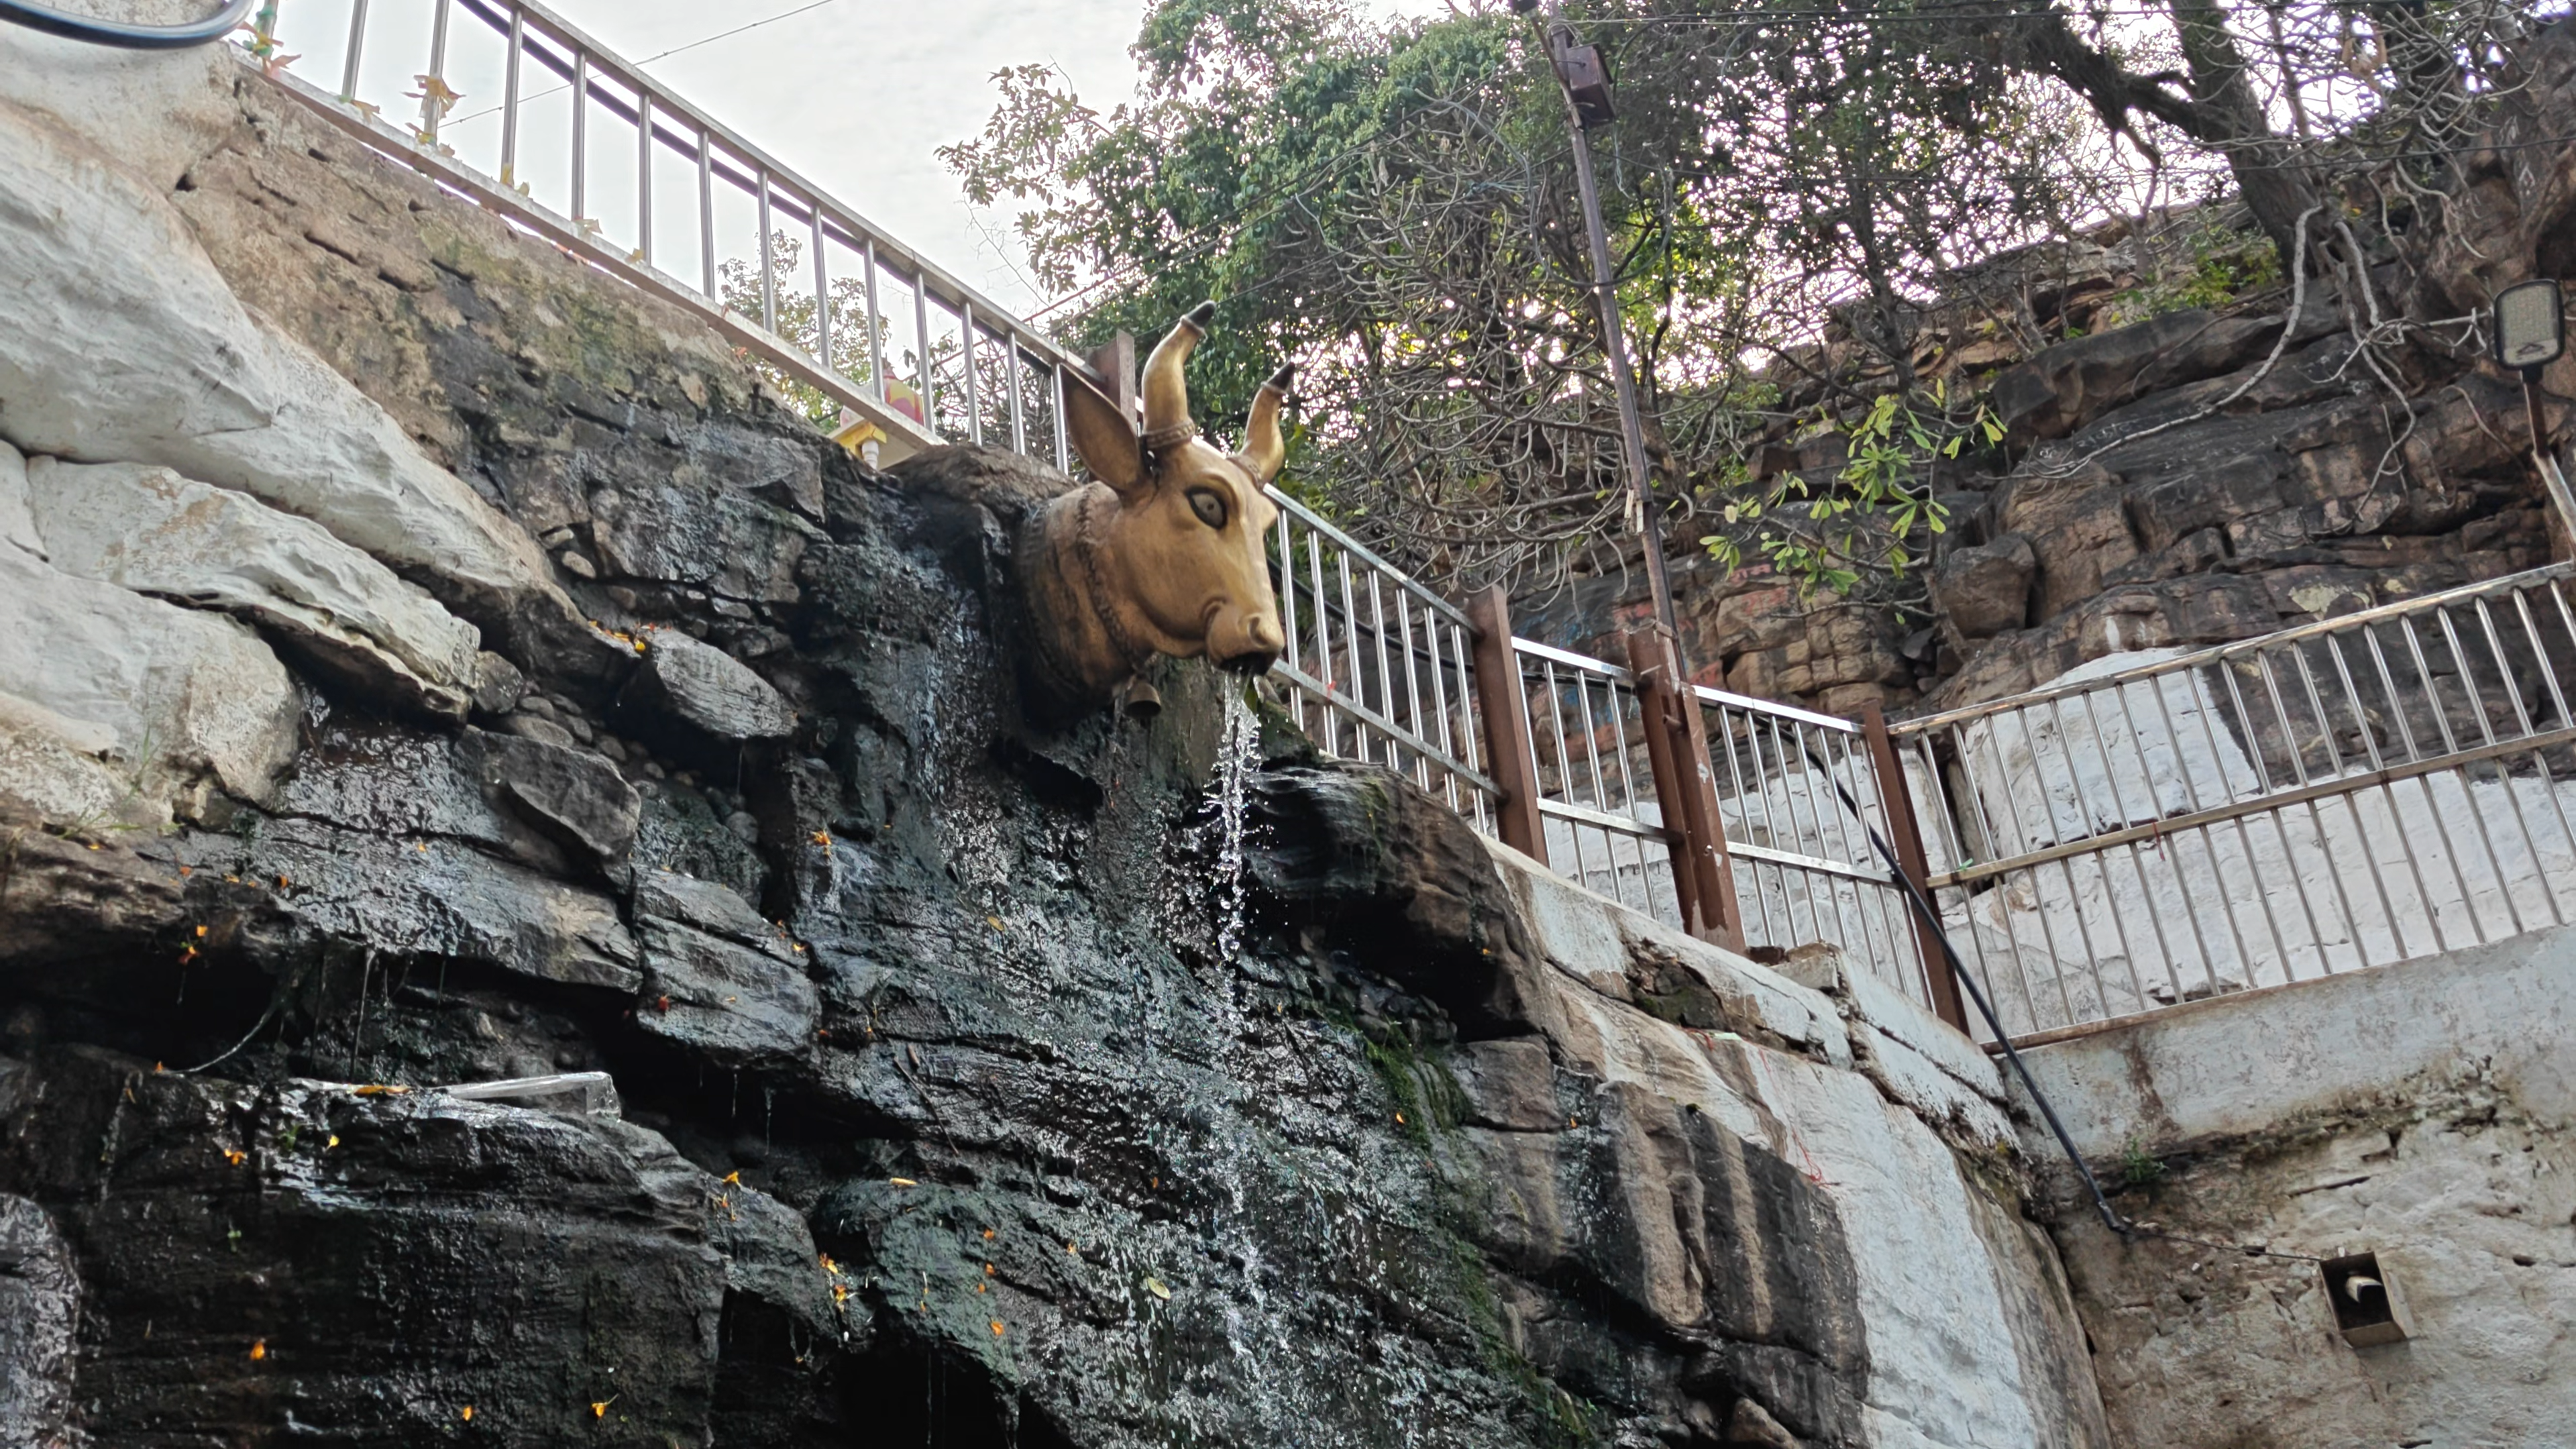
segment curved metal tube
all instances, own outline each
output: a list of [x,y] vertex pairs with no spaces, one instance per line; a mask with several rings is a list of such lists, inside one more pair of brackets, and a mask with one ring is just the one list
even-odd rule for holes
[[237,27],[252,8],[253,0],[230,0],[215,17],[179,25],[138,25],[71,14],[27,0],[0,0],[0,20],[67,38],[126,49],[180,49],[217,41]]

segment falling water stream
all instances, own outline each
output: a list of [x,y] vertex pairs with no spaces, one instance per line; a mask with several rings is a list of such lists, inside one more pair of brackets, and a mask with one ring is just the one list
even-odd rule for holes
[[1216,762],[1215,801],[1220,831],[1217,890],[1220,923],[1216,944],[1219,963],[1231,963],[1241,943],[1246,905],[1245,862],[1246,793],[1249,777],[1258,763],[1260,731],[1257,713],[1238,691],[1228,690],[1225,695],[1225,719]]

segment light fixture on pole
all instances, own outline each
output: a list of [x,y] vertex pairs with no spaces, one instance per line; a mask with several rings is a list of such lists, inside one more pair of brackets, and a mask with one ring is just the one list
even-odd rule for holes
[[2518,371],[2522,383],[2533,454],[2545,485],[2572,539],[2576,542],[2576,498],[2546,445],[2544,424],[2536,386],[2545,368],[2565,353],[2565,318],[2560,286],[2555,279],[2537,279],[2510,286],[2493,297],[2495,360]]
[[1586,132],[1615,118],[1608,73],[1597,47],[1581,44],[1559,13],[1555,0],[1510,0],[1521,15],[1543,10],[1545,46],[1566,100],[1579,199],[1583,209],[1604,349],[1610,367],[1620,420],[1630,514],[1643,545],[1644,564],[1656,620],[1678,645],[1678,627],[1663,550],[1660,520],[1655,507],[1635,383],[1616,296],[1612,261]]

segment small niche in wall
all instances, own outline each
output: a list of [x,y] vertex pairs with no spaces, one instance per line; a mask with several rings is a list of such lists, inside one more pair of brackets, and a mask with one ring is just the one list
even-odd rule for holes
[[2412,1337],[2412,1324],[2399,1286],[2380,1265],[2375,1253],[2361,1252],[2323,1260],[2321,1271],[2338,1330],[2348,1343],[2357,1348],[2399,1342]]

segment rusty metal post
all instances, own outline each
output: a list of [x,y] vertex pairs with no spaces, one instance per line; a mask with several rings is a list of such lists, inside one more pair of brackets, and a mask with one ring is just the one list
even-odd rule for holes
[[[1887,837],[1902,870],[1926,901],[1932,900],[1928,885],[1928,868],[1910,792],[1881,709],[1874,701],[1862,704],[1860,721],[1878,788]],[[1966,1034],[1968,1026],[1960,994],[1933,926],[1909,901],[1906,908],[1934,1012],[1945,1022]]]
[[1686,929],[1695,936],[1740,952],[1744,944],[1714,789],[1714,778],[1696,698],[1679,666],[1678,651],[1669,633],[1650,625],[1626,631],[1625,640],[1640,705],[1661,814],[1667,830],[1677,899]]
[[1497,821],[1504,843],[1542,863],[1547,864],[1534,756],[1524,715],[1525,703],[1514,653],[1507,590],[1495,584],[1471,596],[1466,609],[1476,634],[1473,654],[1478,714],[1483,726],[1488,769],[1502,792],[1497,804]]

